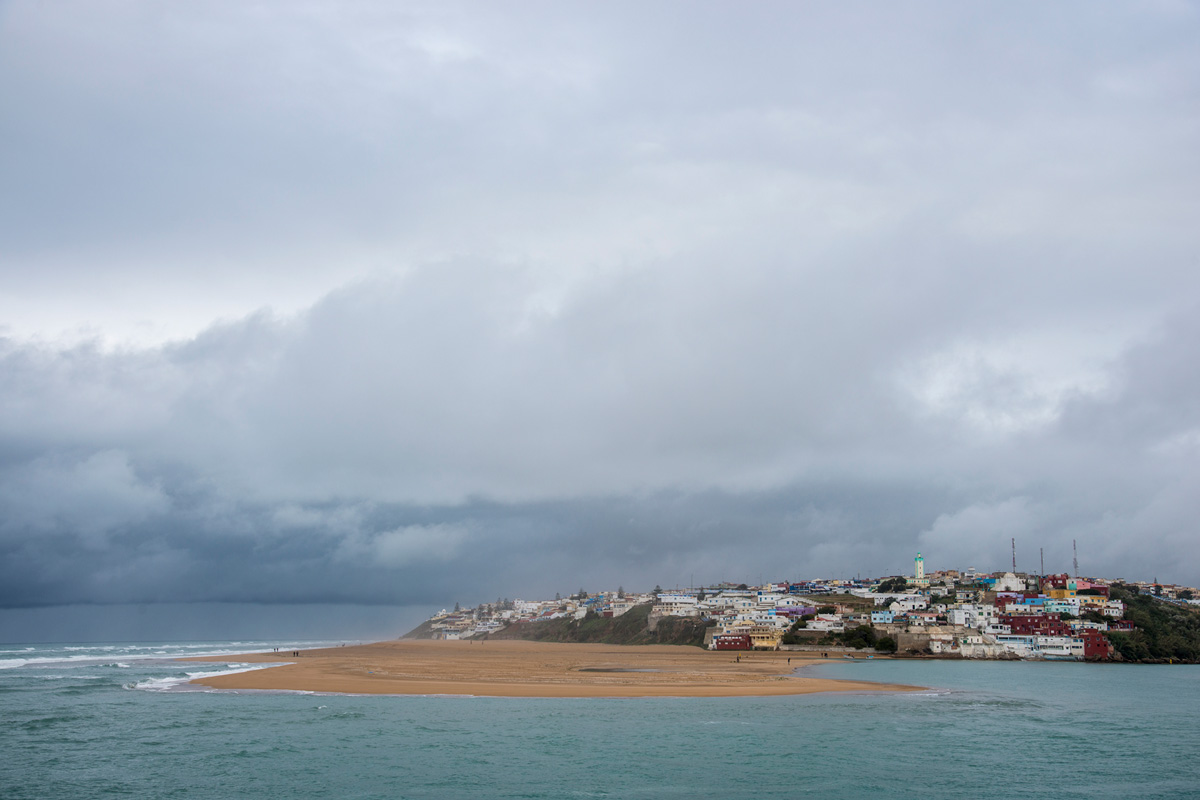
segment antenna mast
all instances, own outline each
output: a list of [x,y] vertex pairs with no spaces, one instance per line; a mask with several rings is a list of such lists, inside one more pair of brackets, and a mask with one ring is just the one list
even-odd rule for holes
[[1079,574],[1078,560],[1077,553],[1077,544],[1075,539],[1073,539],[1073,565],[1074,577],[1078,578]]
[[1016,572],[1015,546],[1015,536],[1012,540],[1012,568],[1015,575]]
[[1044,548],[1039,548],[1040,558],[1040,565],[1041,575],[1045,575],[1044,562]]

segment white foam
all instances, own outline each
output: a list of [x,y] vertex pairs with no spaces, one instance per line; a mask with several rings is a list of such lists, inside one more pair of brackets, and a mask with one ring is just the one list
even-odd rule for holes
[[53,666],[63,668],[82,665],[112,665],[114,655],[121,659],[116,665],[123,668],[129,667],[131,662],[154,661],[192,657],[228,657],[250,652],[270,652],[277,649],[282,657],[284,650],[325,648],[336,646],[333,642],[323,641],[300,642],[280,647],[278,642],[261,641],[257,642],[230,642],[160,643],[115,645],[64,645],[41,648],[27,647],[21,650],[0,650],[0,655],[12,656],[0,659],[0,670]]
[[177,675],[168,677],[149,679],[130,684],[126,684],[125,688],[149,691],[215,691],[209,687],[193,685],[192,681],[210,677],[222,676],[257,670],[282,665],[277,663],[254,664],[230,664],[228,669],[222,670],[187,672],[182,677]]
[[72,662],[87,662],[94,664],[104,659],[95,655],[77,655],[73,656],[41,657],[22,659],[0,659],[0,669],[12,669],[30,666],[53,665],[66,665]]

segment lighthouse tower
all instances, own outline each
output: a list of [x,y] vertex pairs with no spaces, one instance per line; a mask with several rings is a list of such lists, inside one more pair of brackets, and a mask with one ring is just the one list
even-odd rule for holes
[[927,585],[924,570],[924,560],[920,553],[918,552],[914,560],[914,565],[915,569],[914,574],[914,583],[919,586],[923,586]]

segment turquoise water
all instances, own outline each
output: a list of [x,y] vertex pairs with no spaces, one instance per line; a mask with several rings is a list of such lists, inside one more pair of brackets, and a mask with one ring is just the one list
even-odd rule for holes
[[812,674],[918,684],[934,688],[917,694],[831,694],[762,699],[657,699],[595,700],[399,697],[180,691],[189,672],[241,667],[236,661],[210,666],[171,662],[171,654],[301,647],[303,642],[128,645],[57,647],[0,645],[0,798],[172,797],[393,798],[971,798],[1200,797],[1200,668],[1051,663],[845,661],[813,668]]

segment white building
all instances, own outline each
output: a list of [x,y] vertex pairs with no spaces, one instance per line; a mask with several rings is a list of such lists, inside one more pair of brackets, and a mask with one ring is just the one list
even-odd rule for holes
[[660,594],[657,602],[654,607],[656,612],[665,616],[683,616],[690,617],[699,616],[698,600],[695,596],[679,594]]
[[898,595],[887,607],[895,614],[906,613],[927,608],[929,604],[928,598],[920,595],[906,595]]
[[994,591],[999,592],[1024,592],[1026,588],[1025,580],[1019,578],[1012,572],[1007,572],[997,579],[994,587]]
[[844,622],[840,615],[832,614],[819,614],[813,619],[808,621],[806,629],[820,631],[839,632],[844,630]]
[[1115,619],[1119,619],[1123,617],[1125,612],[1125,605],[1122,601],[1116,600],[1108,600],[1101,611],[1104,615]]

